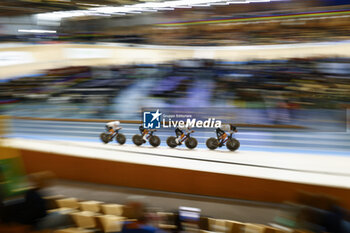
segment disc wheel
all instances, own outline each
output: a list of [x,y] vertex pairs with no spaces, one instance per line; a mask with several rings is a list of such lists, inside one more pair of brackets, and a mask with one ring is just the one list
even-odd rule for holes
[[150,137],[149,142],[153,147],[158,147],[160,145],[161,141],[159,137],[154,135]]
[[137,134],[133,136],[132,139],[133,143],[138,146],[142,145],[143,143],[143,139],[141,135]]
[[213,137],[208,139],[207,138],[206,145],[210,150],[214,150],[218,147],[219,143],[219,141],[215,138],[214,139]]
[[173,136],[169,136],[171,137],[168,137],[166,142],[169,147],[174,148],[177,146],[176,139],[177,138]]
[[123,134],[119,133],[118,133],[116,137],[116,141],[120,144],[122,145],[125,144],[126,140],[126,138]]
[[186,147],[190,149],[194,149],[198,144],[197,140],[195,138],[189,137],[191,138],[188,138],[185,142]]
[[240,146],[240,142],[236,139],[233,138],[231,139],[226,142],[226,146],[229,150],[234,151],[236,151]]
[[110,135],[106,133],[101,133],[100,136],[101,141],[107,144],[109,141],[110,143]]

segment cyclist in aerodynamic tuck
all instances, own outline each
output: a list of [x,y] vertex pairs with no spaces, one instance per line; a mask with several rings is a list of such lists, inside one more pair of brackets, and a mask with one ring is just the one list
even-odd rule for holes
[[139,130],[141,135],[142,135],[144,142],[148,141],[147,140],[147,135],[149,132],[149,130],[145,128],[144,127],[142,124],[140,127],[139,125]]
[[236,127],[232,124],[222,124],[221,127],[217,128],[216,131],[217,138],[220,143],[220,144],[224,141],[227,136],[226,130],[229,134],[230,132],[230,137],[232,137],[232,134],[236,132],[237,132],[237,131]]
[[115,134],[119,132],[117,131],[121,129],[120,124],[120,122],[118,121],[114,121],[106,123],[105,128],[106,126],[107,131],[113,136]]
[[178,127],[175,129],[175,133],[177,138],[175,140],[177,144],[181,144],[180,140],[185,136],[184,130],[186,133],[190,133],[191,127]]

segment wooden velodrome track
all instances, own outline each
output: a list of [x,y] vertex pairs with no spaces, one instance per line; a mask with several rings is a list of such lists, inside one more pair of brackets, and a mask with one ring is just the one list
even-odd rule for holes
[[[199,148],[193,151],[182,148],[177,149],[141,147],[136,147],[130,144],[121,146],[114,143],[107,145],[91,141],[71,141],[68,134],[66,140],[46,139],[44,133],[41,139],[18,138],[6,139],[5,142],[8,147],[18,148],[23,159],[24,165],[28,173],[45,170],[53,170],[59,178],[89,182],[148,189],[200,195],[278,203],[294,199],[299,191],[315,192],[332,195],[340,199],[346,207],[350,208],[350,191],[349,156],[336,156],[250,151],[227,152],[223,151],[212,152],[204,148]],[[85,120],[85,124],[90,120]],[[39,125],[34,126],[39,129]]]

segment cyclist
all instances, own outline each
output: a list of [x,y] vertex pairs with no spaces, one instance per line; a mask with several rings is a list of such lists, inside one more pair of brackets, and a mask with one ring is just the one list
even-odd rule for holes
[[186,133],[190,133],[191,127],[178,127],[175,129],[175,133],[177,138],[175,140],[177,144],[181,144],[180,140],[185,136],[184,130]]
[[113,136],[117,133],[119,132],[117,131],[121,129],[120,124],[120,122],[118,121],[113,121],[111,122],[106,123],[106,125],[105,126],[107,131]]
[[217,138],[220,143],[220,146],[222,146],[223,141],[226,139],[227,135],[226,130],[229,134],[230,132],[230,137],[232,137],[232,134],[236,132],[238,132],[237,131],[236,127],[232,124],[222,124],[221,127],[217,128],[216,131]]
[[145,128],[144,127],[142,124],[140,127],[139,125],[139,130],[141,135],[142,135],[144,142],[148,141],[147,140],[147,136],[149,132],[149,130]]

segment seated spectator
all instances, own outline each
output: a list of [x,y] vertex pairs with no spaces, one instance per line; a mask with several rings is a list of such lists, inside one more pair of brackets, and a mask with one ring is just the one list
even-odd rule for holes
[[68,216],[62,215],[59,213],[47,213],[47,202],[43,197],[45,196],[44,192],[44,188],[48,187],[53,182],[54,174],[50,172],[40,172],[29,175],[29,180],[31,184],[30,188],[26,192],[24,196],[24,201],[13,210],[11,215],[15,215],[9,221],[22,224],[29,225],[34,229],[40,230],[43,229],[53,229],[69,225],[70,224],[70,220]]
[[141,203],[135,202],[131,202],[125,206],[124,213],[124,214],[127,218],[131,220],[132,221],[126,221],[123,226],[122,231],[122,233],[158,233],[165,232],[149,224],[147,224],[147,222],[145,214],[146,212],[143,204]]

